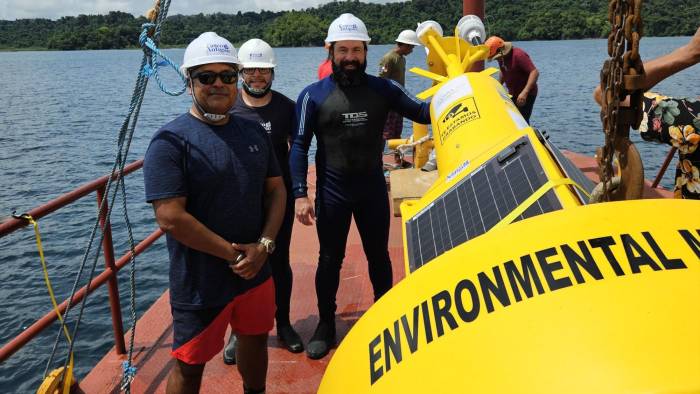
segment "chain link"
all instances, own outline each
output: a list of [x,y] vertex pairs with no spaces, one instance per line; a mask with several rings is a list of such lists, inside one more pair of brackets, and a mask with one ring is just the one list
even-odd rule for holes
[[[615,150],[630,143],[628,139],[630,127],[638,128],[642,118],[642,104],[643,92],[641,88],[644,77],[643,63],[639,54],[639,42],[643,33],[643,24],[641,12],[642,0],[610,0],[608,11],[608,17],[612,28],[608,38],[608,54],[610,58],[606,60],[601,71],[601,85],[603,92],[601,115],[601,119],[605,135],[605,141],[599,161],[601,180],[603,184],[603,201],[610,201],[612,192],[610,187],[613,170],[612,166]],[[631,97],[629,107],[621,108],[620,104],[627,96]]]

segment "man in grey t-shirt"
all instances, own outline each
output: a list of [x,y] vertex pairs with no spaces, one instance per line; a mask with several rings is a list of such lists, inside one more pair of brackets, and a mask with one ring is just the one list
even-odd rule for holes
[[[405,56],[411,53],[416,45],[421,45],[415,32],[411,30],[404,30],[399,35],[395,41],[397,45],[384,55],[380,61],[379,77],[390,79],[396,82],[402,86],[405,84],[405,71],[406,63]],[[394,112],[388,112],[387,119],[383,131],[384,140],[401,138],[403,123],[403,117]],[[400,164],[400,157],[396,159]]]

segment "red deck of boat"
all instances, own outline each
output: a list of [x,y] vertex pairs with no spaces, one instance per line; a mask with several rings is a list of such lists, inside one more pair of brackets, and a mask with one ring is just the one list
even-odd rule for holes
[[[133,393],[161,393],[165,391],[165,384],[173,363],[170,353],[172,341],[172,324],[167,291],[159,298],[137,322],[134,358],[137,373],[131,387]],[[291,322],[306,343],[313,333],[318,321],[314,280],[318,256],[318,242],[315,226],[305,226],[295,221],[293,232],[290,259],[294,275],[291,309]],[[373,292],[368,276],[366,262],[358,233],[353,222],[348,241],[346,255],[341,273],[341,281],[337,300],[338,308],[336,322],[339,342],[362,314],[373,303]],[[312,360],[306,357],[305,353],[293,354],[282,348],[273,329],[269,339],[269,362],[267,382],[267,393],[316,393],[324,371],[333,353],[320,360]],[[109,393],[118,392],[123,357],[117,357],[113,348],[80,383],[80,389],[86,393]],[[236,367],[223,364],[222,355],[218,355],[206,365],[201,393],[242,393],[242,384]],[[392,216],[389,244],[389,251],[393,264],[395,282],[404,277],[403,253],[400,218]]]
[[[165,391],[166,379],[173,365],[170,350],[172,342],[172,324],[167,291],[156,301],[137,323],[134,362],[138,371],[131,387],[133,393],[161,393]],[[290,256],[294,277],[291,311],[291,321],[306,343],[310,337],[318,321],[314,285],[314,278],[318,255],[318,242],[314,226],[303,226],[297,222],[294,226]],[[341,282],[337,301],[338,305],[337,324],[339,343],[358,318],[372,305],[372,289],[368,278],[366,262],[357,231],[353,223],[348,241],[346,255],[341,273]],[[282,348],[273,330],[269,340],[269,364],[267,382],[267,393],[315,393],[333,352],[322,360],[309,360],[304,353],[292,354]],[[125,358],[116,356],[113,348],[80,383],[80,390],[86,393],[118,393],[121,374],[121,363]],[[242,384],[236,367],[223,364],[222,355],[218,355],[206,366],[201,393],[242,393]],[[392,216],[389,244],[389,250],[393,264],[395,283],[405,276],[400,218]],[[597,181],[595,159],[569,152],[564,153],[592,179]],[[648,182],[645,191],[645,198],[671,198],[673,193],[660,189],[650,189]]]

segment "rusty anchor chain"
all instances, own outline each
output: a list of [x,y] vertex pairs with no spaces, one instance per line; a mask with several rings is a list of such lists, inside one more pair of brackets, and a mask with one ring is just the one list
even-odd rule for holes
[[[639,54],[639,44],[643,31],[643,24],[641,12],[642,0],[611,0],[609,4],[608,15],[611,26],[611,31],[608,38],[608,53],[610,58],[606,60],[601,71],[601,85],[603,93],[601,119],[605,135],[605,145],[597,150],[596,158],[598,162],[601,181],[597,188],[598,192],[592,200],[593,202],[641,198],[644,179],[643,166],[639,153],[634,145],[629,139],[629,128],[638,128],[642,118],[642,105],[644,77],[643,63]],[[616,179],[613,175],[613,163],[616,152],[622,176]],[[629,106],[622,105],[629,95]]]

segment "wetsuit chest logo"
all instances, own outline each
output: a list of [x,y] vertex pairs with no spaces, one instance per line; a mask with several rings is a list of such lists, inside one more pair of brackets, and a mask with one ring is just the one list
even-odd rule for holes
[[342,113],[343,120],[342,121],[343,125],[351,127],[357,127],[366,125],[368,122],[368,114],[365,110],[361,112]]
[[251,153],[258,152],[260,151],[258,145],[249,145],[248,148],[250,152]]

